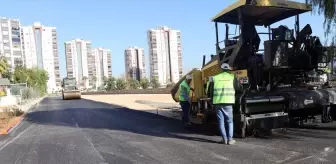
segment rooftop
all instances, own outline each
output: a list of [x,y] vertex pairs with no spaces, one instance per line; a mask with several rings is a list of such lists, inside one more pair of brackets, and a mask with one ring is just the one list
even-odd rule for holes
[[9,85],[10,85],[10,82],[8,78],[0,78],[0,86]]
[[131,46],[133,47],[129,47],[125,50],[134,49],[144,49],[136,46]]
[[244,23],[248,23],[261,26],[264,25],[266,26],[274,23],[288,18],[296,15],[311,11],[312,7],[306,4],[293,1],[283,0],[253,0],[255,1],[247,0],[239,0],[226,8],[219,13],[214,17],[213,16],[212,21],[216,22],[234,24],[239,24],[238,19],[238,11],[240,10],[242,11],[243,19]]

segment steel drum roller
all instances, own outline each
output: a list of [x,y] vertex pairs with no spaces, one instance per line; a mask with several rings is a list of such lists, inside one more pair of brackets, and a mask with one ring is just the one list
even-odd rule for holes
[[63,99],[66,100],[77,99],[81,99],[81,95],[80,91],[73,91],[69,92],[63,92]]
[[75,78],[71,78],[67,77],[63,79],[63,85],[62,83],[63,90],[62,92],[63,100],[80,99],[81,99],[81,93],[79,89],[78,88],[77,83]]

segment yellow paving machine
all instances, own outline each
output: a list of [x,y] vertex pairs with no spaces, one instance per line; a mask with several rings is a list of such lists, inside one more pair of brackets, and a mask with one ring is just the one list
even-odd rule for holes
[[63,100],[82,99],[81,98],[81,92],[78,88],[76,81],[76,79],[74,78],[67,77],[63,79],[63,81],[62,88],[63,86],[62,92],[62,96]]
[[[206,63],[203,56],[203,65],[201,69],[194,69],[186,74],[194,76],[190,85],[195,89],[190,94],[192,101],[190,116],[194,123],[202,123],[206,129],[217,128],[217,118],[211,102],[211,95],[205,92],[206,85],[209,76],[213,76],[221,72],[220,65],[227,62],[233,69],[232,73],[236,74],[244,89],[242,93],[236,93],[236,102],[234,106],[234,116],[235,136],[243,138],[257,130],[268,130],[285,127],[291,123],[298,124],[322,115],[322,122],[330,122],[335,120],[336,89],[329,86],[324,82],[316,82],[312,72],[318,72],[324,69],[331,60],[328,56],[329,48],[322,45],[318,37],[312,35],[312,27],[308,24],[300,30],[299,15],[311,11],[312,7],[308,4],[282,0],[239,0],[216,15],[212,20],[215,24],[216,34],[216,55],[212,55],[210,61]],[[295,17],[294,30],[284,25],[276,27],[271,27],[275,23],[291,17]],[[178,103],[179,85],[187,76],[183,76],[171,91],[172,98]],[[219,41],[219,27],[221,23],[225,23],[225,37],[224,41]],[[237,36],[229,37],[229,25],[236,25]],[[261,40],[260,35],[266,36],[263,44],[264,49],[259,48]],[[265,28],[267,32],[257,32],[257,28]]]

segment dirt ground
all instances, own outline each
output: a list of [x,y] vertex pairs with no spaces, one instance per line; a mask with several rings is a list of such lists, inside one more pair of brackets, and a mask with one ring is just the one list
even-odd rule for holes
[[138,94],[127,94],[123,95],[82,95],[82,98],[105,103],[114,104],[133,109],[140,110],[155,110],[158,108],[149,105],[137,103],[136,101],[142,100],[143,101],[149,101],[161,103],[177,104],[172,98],[170,94],[142,94],[144,95]]
[[19,122],[22,116],[22,114],[16,115],[15,115],[11,112],[0,112],[0,134],[6,134],[8,129],[13,126],[18,122]]

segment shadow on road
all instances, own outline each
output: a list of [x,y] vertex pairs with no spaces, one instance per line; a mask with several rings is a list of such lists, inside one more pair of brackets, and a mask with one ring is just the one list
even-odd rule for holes
[[[195,125],[188,129],[184,129],[181,121],[175,119],[162,116],[151,113],[129,109],[115,105],[99,102],[84,99],[78,100],[70,100],[65,101],[58,98],[46,98],[41,103],[41,105],[46,107],[46,109],[42,108],[32,112],[27,115],[27,121],[37,124],[63,126],[76,127],[92,129],[104,129],[129,132],[145,135],[158,137],[173,138],[211,143],[216,143],[220,140],[220,136],[212,137],[204,134],[199,126]],[[277,132],[268,137],[258,137],[258,138],[267,140],[271,139],[286,140],[291,140],[298,141],[305,137],[316,138],[335,139],[336,136],[324,130],[296,129],[288,129],[283,132]]]
[[182,139],[213,143],[217,143],[217,141],[210,140],[203,138],[195,137],[191,137],[192,134],[201,134],[200,128],[196,125],[190,128],[185,129],[180,121],[162,116],[146,112],[129,109],[115,105],[83,99],[79,100],[68,100],[64,101],[58,98],[47,98],[42,101],[40,106],[45,106],[47,109],[42,108],[27,114],[26,119],[28,121],[36,124],[51,125],[76,127],[94,129],[104,129],[122,131],[151,136]]

